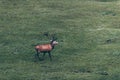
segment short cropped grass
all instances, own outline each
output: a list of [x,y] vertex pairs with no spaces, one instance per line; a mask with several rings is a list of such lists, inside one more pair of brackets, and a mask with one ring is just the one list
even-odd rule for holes
[[[120,25],[120,0],[0,0],[0,80],[120,80],[120,48]],[[52,52],[52,56],[53,60],[50,62],[48,55],[45,56],[45,60],[43,61],[34,62],[34,56],[35,52],[34,48],[36,44],[40,44],[49,43],[50,39],[44,35],[44,33],[55,34],[58,39],[59,44],[55,48]]]

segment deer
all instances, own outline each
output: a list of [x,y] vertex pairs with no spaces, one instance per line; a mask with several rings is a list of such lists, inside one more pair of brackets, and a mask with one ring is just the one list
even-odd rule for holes
[[[48,54],[51,62],[52,60],[51,52],[54,48],[56,44],[57,46],[58,42],[56,40],[58,39],[53,36],[52,39],[51,41],[50,39],[50,43],[46,44],[40,44],[35,46],[36,54],[35,55],[35,59],[44,60],[44,57],[47,52]],[[40,54],[43,53],[43,59],[40,59],[39,54]]]

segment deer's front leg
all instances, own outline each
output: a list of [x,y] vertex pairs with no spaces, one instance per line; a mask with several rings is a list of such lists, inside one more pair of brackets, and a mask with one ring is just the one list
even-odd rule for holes
[[52,61],[51,53],[49,52],[48,52],[50,60]]

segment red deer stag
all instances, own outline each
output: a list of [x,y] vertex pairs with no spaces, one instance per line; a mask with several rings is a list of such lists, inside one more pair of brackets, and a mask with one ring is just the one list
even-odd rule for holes
[[[39,58],[37,59],[42,60],[44,60],[44,57],[46,53],[48,53],[50,58],[50,60],[52,60],[51,53],[51,51],[55,48],[53,47],[59,43],[55,40],[58,38],[52,37],[52,39],[49,44],[43,44],[35,46],[35,49],[37,53],[35,55],[35,59]],[[42,53],[43,53],[43,59],[40,59],[39,54]]]

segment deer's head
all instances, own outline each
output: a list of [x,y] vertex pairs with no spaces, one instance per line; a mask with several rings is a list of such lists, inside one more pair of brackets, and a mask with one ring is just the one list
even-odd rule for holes
[[57,40],[56,42],[57,38],[54,36],[53,36],[51,41],[50,39],[50,44],[53,46],[58,44]]

